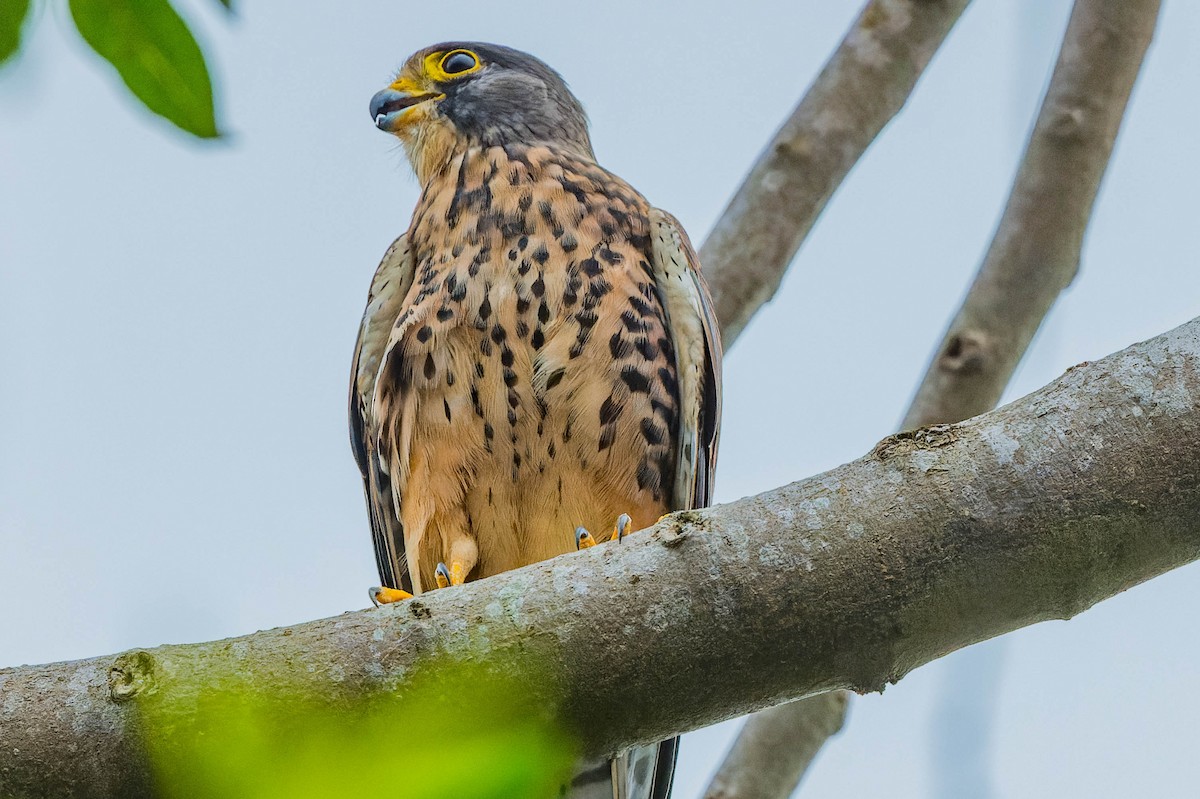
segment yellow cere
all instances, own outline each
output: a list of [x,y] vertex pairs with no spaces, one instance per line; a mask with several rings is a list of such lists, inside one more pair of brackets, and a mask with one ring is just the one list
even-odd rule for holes
[[[458,79],[476,72],[483,68],[483,63],[479,56],[470,50],[458,49],[444,52],[432,52],[424,58],[424,70],[426,75],[435,82],[446,82]],[[454,73],[445,72],[444,66],[449,59],[456,54],[466,54],[474,60],[474,66]]]

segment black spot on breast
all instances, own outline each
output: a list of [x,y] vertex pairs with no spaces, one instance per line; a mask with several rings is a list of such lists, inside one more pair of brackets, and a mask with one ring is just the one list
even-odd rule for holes
[[628,365],[621,369],[621,379],[628,387],[631,392],[636,393],[649,393],[650,382],[648,378],[634,366]]
[[619,417],[624,409],[624,403],[615,400],[610,394],[603,402],[599,411],[599,420],[601,425],[608,425],[614,423]]
[[589,296],[596,300],[601,298],[611,291],[613,285],[603,278],[597,278],[590,283],[588,292]]
[[549,258],[549,253],[545,243],[539,245],[533,254],[533,259],[540,265],[544,265]]
[[678,397],[678,383],[673,371],[665,367],[658,369],[658,375],[665,388],[671,397]]
[[560,245],[564,252],[565,253],[573,252],[578,246],[577,238],[570,233],[565,233],[561,236]]
[[634,346],[645,360],[654,360],[658,355],[659,349],[645,337],[637,337],[634,341]]
[[565,373],[565,368],[560,368],[553,371],[547,376],[546,385],[547,390],[552,389],[560,383]]
[[503,376],[504,381],[507,387],[511,388],[517,383],[517,374],[511,369],[504,369]]
[[484,365],[480,360],[475,363],[475,373],[478,378],[483,378],[485,372]]
[[432,330],[430,326],[426,325],[421,327],[417,332],[416,337],[419,343],[426,343],[432,336]]
[[545,337],[541,327],[535,329],[531,338],[530,339],[530,344],[535,350],[539,350],[544,345]]
[[651,306],[639,297],[631,296],[629,299],[629,303],[639,315],[645,317],[653,315],[654,311]]
[[484,422],[484,435],[487,440],[492,440],[494,436],[494,430],[492,426],[489,422]]
[[448,422],[452,422],[452,415],[448,400],[444,398],[443,403],[445,416]]
[[454,313],[453,309],[444,306],[438,310],[437,315],[438,321],[443,322],[447,321],[453,317]]
[[531,290],[534,297],[539,298],[543,296],[545,291],[545,287],[544,276],[542,272],[540,272],[537,278],[531,285]]
[[594,258],[587,258],[580,262],[580,266],[584,273],[590,277],[596,277],[601,273],[602,269],[598,261]]
[[424,361],[423,372],[426,379],[431,380],[436,376],[436,365],[432,353],[427,353]]
[[657,400],[651,400],[651,406],[652,410],[663,418],[664,422],[668,429],[675,429],[675,425],[676,415],[674,409],[666,404]]
[[529,309],[531,301],[527,299],[518,297],[516,304],[516,309],[518,314],[525,314]]
[[615,359],[621,359],[627,356],[630,352],[632,348],[630,342],[622,337],[620,331],[616,331],[610,339],[609,344],[611,356]]
[[520,320],[516,323],[515,332],[518,338],[524,339],[529,334],[529,325],[524,320]]
[[617,427],[614,425],[602,427],[599,437],[597,451],[601,452],[608,448],[615,440]]
[[[575,314],[575,318],[581,329],[585,331],[589,330],[597,321],[598,317],[594,310],[582,310]],[[586,338],[581,332],[580,338]]]
[[651,490],[657,496],[661,486],[661,477],[659,472],[650,463],[643,461],[639,466],[637,473],[637,482],[639,489],[646,490]]
[[[528,236],[522,235],[518,241],[518,245],[519,250],[523,251],[527,248],[529,240]],[[515,258],[515,254],[513,257]]]
[[623,259],[622,255],[608,247],[602,247],[597,253],[600,258],[610,264],[615,264],[620,263]]
[[538,314],[537,314],[539,322],[543,324],[547,323],[550,317],[550,310],[546,302],[544,300],[539,304]]
[[478,316],[480,320],[487,320],[490,316],[492,312],[492,307],[490,301],[490,296],[486,295],[485,296],[478,310]]
[[665,430],[660,426],[651,418],[643,418],[640,423],[641,433],[649,445],[653,446],[662,444],[665,438]]
[[504,342],[507,336],[506,330],[498,324],[497,324],[492,327],[491,336],[492,340],[497,344]]
[[645,332],[646,328],[646,324],[635,314],[631,311],[622,311],[620,317],[627,330],[631,332]]

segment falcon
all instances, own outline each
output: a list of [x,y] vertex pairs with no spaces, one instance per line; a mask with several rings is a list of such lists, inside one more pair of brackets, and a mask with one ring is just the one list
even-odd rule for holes
[[[721,345],[708,291],[693,248],[678,222],[595,161],[584,109],[557,72],[530,54],[494,44],[455,41],[426,48],[409,57],[394,82],[371,98],[370,111],[377,127],[399,139],[423,189],[408,229],[390,246],[372,281],[353,359],[350,399],[350,439],[364,482],[381,585],[370,592],[374,603],[400,602],[422,591],[461,584],[598,543],[593,530],[619,540],[675,510],[706,506],[711,500],[719,430]],[[655,746],[639,747],[579,773],[568,791],[573,798],[662,799],[670,794],[677,738]]]

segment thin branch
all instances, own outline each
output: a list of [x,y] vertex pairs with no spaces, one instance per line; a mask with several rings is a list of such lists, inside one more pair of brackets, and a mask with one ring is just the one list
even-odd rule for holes
[[1048,310],[1078,271],[1085,230],[1133,87],[1156,24],[1160,0],[1076,0],[1053,76],[993,241],[964,302],[933,359],[903,423],[904,428],[968,418],[994,407]]
[[839,732],[844,722],[850,692],[839,690],[816,695],[763,710],[749,716],[725,759],[706,790],[706,799],[745,799],[749,797],[787,797],[791,795],[816,755],[828,739]]
[[[999,226],[974,282],[940,346],[902,423],[902,429],[961,421],[993,408],[1052,304],[1078,271],[1084,234],[1132,88],[1155,28],[1160,0],[1080,0],[1075,4],[1050,84]],[[707,799],[785,799],[791,795],[823,741],[840,730],[848,696],[837,701],[813,697],[750,717],[706,793]],[[773,742],[769,731],[787,736]]]
[[805,95],[756,162],[703,245],[700,255],[712,292],[726,350],[731,346],[755,312],[774,296],[789,265],[827,201],[878,134],[905,104],[922,72],[970,0],[871,0]]
[[[800,697],[837,689],[877,691],[921,665],[966,645],[1042,620],[1070,618],[1095,603],[1200,556],[1200,327],[1199,320],[1068,374],[1031,396],[974,420],[888,437],[864,458],[818,476],[725,506],[675,514],[644,533],[399,604],[214,643],[168,646],[110,657],[0,671],[0,795],[35,797],[152,797],[138,736],[138,710],[144,703],[172,709],[164,724],[183,728],[209,691],[294,687],[338,700],[377,690],[403,691],[421,670],[413,665],[432,655],[440,668],[466,661],[521,681],[533,707],[554,708],[578,731],[584,755],[598,756]],[[609,601],[617,585],[623,601]]]

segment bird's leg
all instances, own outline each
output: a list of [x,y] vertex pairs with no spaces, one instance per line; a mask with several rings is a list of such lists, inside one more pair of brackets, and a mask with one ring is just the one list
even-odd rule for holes
[[369,595],[372,603],[377,607],[384,604],[390,604],[412,598],[414,595],[406,591],[384,587],[380,587],[376,586],[369,589]]
[[435,573],[438,588],[461,585],[466,581],[467,576],[477,563],[478,559],[478,547],[473,537],[464,530],[451,533],[447,538],[449,567],[443,562],[438,564]]

